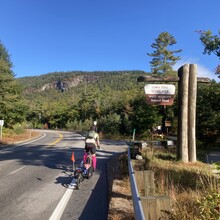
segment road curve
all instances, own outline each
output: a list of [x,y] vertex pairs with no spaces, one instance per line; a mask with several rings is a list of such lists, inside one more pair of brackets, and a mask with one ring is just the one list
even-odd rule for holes
[[82,187],[78,190],[68,187],[73,179],[72,172],[73,164],[71,160],[71,155],[73,151],[76,161],[75,165],[79,164],[83,156],[84,138],[76,133],[59,131],[43,131],[43,135],[39,138],[35,140],[9,147],[4,147],[0,148],[0,207],[1,219],[10,219],[14,220],[21,219],[34,219],[38,220],[59,219],[65,220],[82,219],[107,219],[108,204],[107,197],[107,188],[106,161],[115,154],[126,151],[127,147],[124,142],[107,141],[101,140],[102,150],[97,152],[97,169],[92,178],[83,182]]

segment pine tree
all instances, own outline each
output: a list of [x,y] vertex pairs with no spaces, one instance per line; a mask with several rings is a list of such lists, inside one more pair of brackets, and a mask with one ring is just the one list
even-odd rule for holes
[[[200,35],[200,39],[204,47],[204,49],[203,53],[206,54],[210,55],[211,53],[215,54],[220,60],[220,29],[219,32],[219,36],[217,35],[213,35],[211,30],[207,30],[209,31],[197,31]],[[220,65],[218,65],[216,69],[216,74],[219,74],[219,76],[218,76],[220,79]]]
[[146,54],[154,58],[152,60],[150,63],[152,68],[151,70],[153,74],[164,74],[168,75],[172,73],[173,71],[172,67],[176,62],[176,61],[182,59],[178,56],[174,56],[175,53],[178,53],[182,51],[183,50],[174,50],[172,51],[167,48],[170,46],[172,46],[177,43],[176,42],[175,38],[170,34],[167,32],[162,32],[158,37],[158,38],[154,40],[157,41],[150,46],[155,49],[153,52],[154,53],[148,53]]

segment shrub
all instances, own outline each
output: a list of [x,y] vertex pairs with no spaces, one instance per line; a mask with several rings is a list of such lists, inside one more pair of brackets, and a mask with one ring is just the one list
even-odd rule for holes
[[21,124],[17,124],[13,126],[13,130],[15,134],[20,134],[24,133],[24,128]]
[[200,219],[204,220],[209,219],[219,219],[220,213],[220,193],[218,192],[211,192],[207,191],[205,196],[197,200],[198,214],[199,212],[200,218]]

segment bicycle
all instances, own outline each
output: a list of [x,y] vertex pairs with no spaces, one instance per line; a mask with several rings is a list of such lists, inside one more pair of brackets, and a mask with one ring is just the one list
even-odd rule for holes
[[84,156],[86,156],[86,159],[82,161],[79,167],[78,166],[74,172],[74,177],[76,180],[76,184],[75,182],[76,189],[80,189],[81,185],[81,184],[84,180],[85,179],[90,179],[93,174],[94,169],[93,166],[92,160],[92,156],[90,152],[86,152],[85,151]]

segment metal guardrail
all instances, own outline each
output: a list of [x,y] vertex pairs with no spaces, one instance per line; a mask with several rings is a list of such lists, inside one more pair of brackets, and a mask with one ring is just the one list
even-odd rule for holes
[[136,181],[135,179],[134,172],[131,160],[130,153],[130,146],[128,146],[128,162],[129,174],[131,189],[133,203],[134,209],[135,219],[138,220],[145,220],[145,218],[142,206],[141,201],[137,187]]
[[[131,141],[129,144],[128,142],[126,143],[128,146],[128,162],[129,176],[131,188],[132,197],[134,210],[135,218],[137,220],[143,220],[147,219],[145,217],[144,210],[142,205],[140,196],[138,190],[136,180],[134,173],[133,166],[131,158],[135,155],[135,151],[131,151]],[[160,141],[149,141],[145,142],[146,145],[150,145],[152,147],[163,147],[168,148],[174,146],[175,146],[174,141],[172,140],[164,140]],[[138,150],[138,146],[141,142],[135,142],[137,145],[133,150]]]

